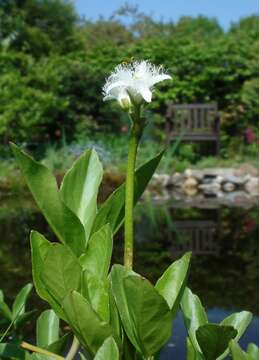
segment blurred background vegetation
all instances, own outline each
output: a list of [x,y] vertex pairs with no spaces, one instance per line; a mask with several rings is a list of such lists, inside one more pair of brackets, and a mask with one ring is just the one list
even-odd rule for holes
[[[100,18],[96,22],[79,17],[72,3],[64,0],[2,0],[0,4],[0,133],[1,157],[9,156],[9,141],[23,144],[41,156],[50,156],[52,160],[56,150],[72,143],[84,146],[91,139],[103,144],[108,141],[104,148],[110,147],[111,139],[118,139],[118,149],[125,143],[122,139],[127,130],[128,121],[115,103],[103,103],[101,89],[106,78],[115,65],[129,59],[147,59],[156,64],[163,64],[173,78],[173,82],[166,82],[160,86],[150,107],[148,138],[162,142],[165,136],[163,126],[167,100],[177,103],[210,102],[218,102],[222,117],[221,134],[221,154],[223,158],[230,159],[240,154],[251,157],[258,155],[259,131],[257,124],[259,117],[259,16],[251,16],[234,23],[226,33],[216,20],[202,16],[194,18],[182,17],[177,23],[157,21],[139,11],[137,7],[124,5],[109,18]],[[195,162],[195,147],[187,144],[180,155],[189,162]],[[117,150],[125,155],[125,145],[123,150]]]

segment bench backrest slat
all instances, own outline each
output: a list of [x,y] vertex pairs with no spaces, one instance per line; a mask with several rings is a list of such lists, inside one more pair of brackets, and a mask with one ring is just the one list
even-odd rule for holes
[[172,124],[172,132],[176,133],[185,132],[183,133],[194,134],[197,132],[206,134],[207,133],[213,133],[217,132],[217,128],[216,124],[219,119],[217,104],[175,104],[169,103],[166,116],[168,121]]

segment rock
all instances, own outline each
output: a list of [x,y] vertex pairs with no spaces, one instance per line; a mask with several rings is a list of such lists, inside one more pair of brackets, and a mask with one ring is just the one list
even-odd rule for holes
[[198,184],[198,181],[193,177],[188,177],[184,182],[182,186],[182,188],[185,193],[190,192],[191,189],[193,189],[197,188]]
[[198,188],[196,187],[186,187],[188,188],[184,188],[184,191],[186,195],[192,197],[196,195],[198,191]]
[[234,191],[236,187],[234,183],[230,182],[225,182],[222,187],[225,192],[232,192]]
[[252,177],[245,183],[244,187],[247,192],[254,195],[258,195],[259,193],[259,178],[255,177]]
[[203,179],[204,175],[204,171],[202,170],[190,169],[186,169],[184,173],[185,176],[188,177],[192,177],[198,180],[199,181],[201,181]]
[[239,176],[243,176],[250,175],[254,177],[255,177],[259,176],[259,170],[251,164],[245,163],[238,167],[240,168],[235,170],[234,175]]
[[192,170],[192,176],[196,177],[196,173],[197,173],[199,177],[202,172],[203,176],[204,177],[211,177],[211,178],[219,176],[232,175],[234,175],[235,171],[235,169],[233,168],[207,168],[209,169],[197,170]]
[[219,176],[216,177],[214,181],[215,183],[222,184],[223,180],[224,182],[224,177],[219,175]]
[[189,169],[187,169],[184,171],[184,175],[187,177],[192,177],[193,175],[193,170]]
[[152,183],[153,186],[166,187],[167,187],[170,182],[170,175],[164,174],[159,174],[155,173],[153,176]]
[[173,186],[178,187],[182,186],[182,185],[186,178],[184,174],[178,173],[174,173],[170,178],[168,185],[169,186]]
[[238,176],[230,174],[226,174],[223,178],[224,178],[224,181],[228,183],[232,183],[237,185],[241,185],[245,184],[248,180],[248,177],[246,176]]
[[198,186],[198,188],[206,193],[213,194],[215,194],[220,191],[221,187],[221,185],[216,182],[213,182],[209,184],[202,184]]

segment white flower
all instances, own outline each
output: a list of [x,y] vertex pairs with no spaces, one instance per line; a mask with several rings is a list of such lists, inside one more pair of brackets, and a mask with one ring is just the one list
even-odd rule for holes
[[164,80],[171,79],[171,76],[163,72],[163,66],[156,66],[147,61],[134,61],[133,63],[125,64],[121,64],[115,67],[115,68],[111,75],[107,79],[103,89],[104,101],[109,100],[116,99],[123,108],[129,108],[131,105],[131,99],[136,104],[140,104],[144,100],[149,103],[152,98],[152,91],[155,84]]

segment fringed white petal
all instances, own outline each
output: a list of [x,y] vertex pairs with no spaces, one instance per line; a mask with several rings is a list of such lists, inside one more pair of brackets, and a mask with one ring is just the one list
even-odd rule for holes
[[152,94],[151,90],[147,87],[140,87],[139,90],[139,92],[143,98],[146,102],[150,103],[152,99]]
[[173,78],[170,75],[166,74],[162,74],[160,75],[154,76],[152,79],[152,86],[155,85],[155,84],[165,80],[169,80]]

